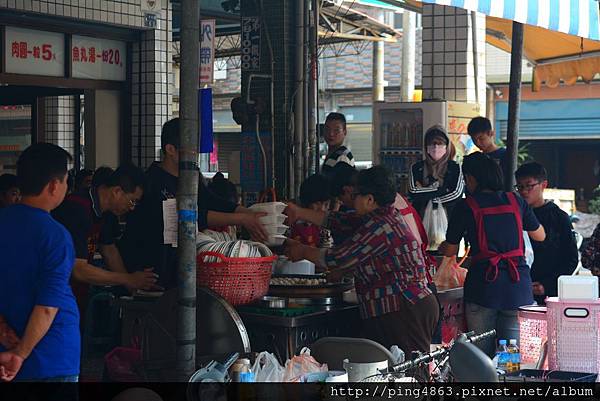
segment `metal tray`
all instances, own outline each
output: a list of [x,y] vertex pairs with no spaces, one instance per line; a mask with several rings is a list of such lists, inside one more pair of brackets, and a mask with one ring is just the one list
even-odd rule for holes
[[[269,295],[292,298],[317,298],[341,296],[342,293],[353,288],[354,284],[352,280],[346,280],[336,283],[327,283],[320,285],[313,286],[305,285],[271,285],[269,289]],[[324,274],[320,274],[318,275],[274,275],[273,278],[280,277],[314,279],[326,278]]]

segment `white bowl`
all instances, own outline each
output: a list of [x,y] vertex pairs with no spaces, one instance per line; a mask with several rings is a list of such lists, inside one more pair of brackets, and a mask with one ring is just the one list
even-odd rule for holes
[[264,203],[258,203],[251,206],[248,208],[256,212],[264,212],[270,214],[280,214],[286,209],[287,205],[281,202],[268,202]]
[[266,232],[270,235],[284,235],[288,229],[289,227],[285,225],[264,225],[263,227]]
[[265,226],[276,225],[282,225],[285,221],[287,217],[288,216],[286,216],[282,214],[271,214],[259,218],[261,223]]
[[287,238],[283,235],[270,235],[267,240],[265,244],[269,246],[279,246],[283,244]]
[[280,258],[276,264],[274,273],[280,275],[288,275],[290,274],[297,275],[295,274],[313,275],[315,274],[315,264],[307,260],[303,260],[295,262],[291,262],[285,258]]

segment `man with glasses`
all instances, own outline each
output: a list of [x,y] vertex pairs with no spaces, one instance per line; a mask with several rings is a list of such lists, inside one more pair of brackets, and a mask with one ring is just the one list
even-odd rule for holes
[[[132,165],[124,165],[115,170],[101,185],[91,187],[87,192],[68,195],[62,205],[53,212],[54,218],[65,226],[72,236],[75,247],[76,256],[73,276],[77,281],[94,285],[122,285],[131,290],[154,288],[157,279],[156,274],[149,269],[140,272],[128,273],[115,242],[117,216],[123,216],[133,210],[142,197],[145,179],[143,171]],[[87,286],[80,283],[72,283],[81,308],[84,307],[87,296]],[[96,267],[91,264],[97,251],[101,254],[108,270]]]
[[350,151],[344,144],[347,133],[346,126],[346,119],[344,115],[340,113],[334,112],[327,115],[324,127],[324,139],[328,146],[328,154],[322,168],[322,171],[325,175],[339,163],[345,163],[353,167],[354,167],[354,162],[352,153]]
[[557,280],[560,275],[570,275],[578,265],[578,250],[572,231],[572,226],[568,215],[552,202],[545,201],[543,195],[544,190],[548,185],[546,169],[539,163],[533,162],[522,165],[515,173],[517,184],[515,188],[532,209],[537,218],[544,228],[547,236],[543,242],[531,241],[534,253],[534,262],[531,268],[531,274],[534,298],[539,304],[543,304],[546,296],[557,296]]

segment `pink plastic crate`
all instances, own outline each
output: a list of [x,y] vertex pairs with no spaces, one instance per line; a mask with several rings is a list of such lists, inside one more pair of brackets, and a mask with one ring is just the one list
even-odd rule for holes
[[549,369],[554,370],[596,373],[600,372],[600,300],[579,302],[573,301],[560,301],[556,296],[546,299],[547,311],[548,355]]
[[542,350],[542,345],[547,339],[547,330],[546,307],[536,306],[525,306],[519,308],[518,313],[520,335],[519,344],[522,364],[537,364]]

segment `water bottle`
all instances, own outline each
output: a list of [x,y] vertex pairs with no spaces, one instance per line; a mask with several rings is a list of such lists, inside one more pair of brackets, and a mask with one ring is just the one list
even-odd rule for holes
[[507,340],[501,339],[498,346],[496,353],[497,361],[497,369],[504,371],[508,371],[510,357],[507,346]]
[[520,355],[520,351],[517,345],[517,339],[510,339],[508,348],[508,352],[510,356],[509,361],[509,372],[515,372],[520,370],[520,363],[521,359]]

